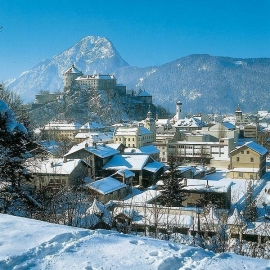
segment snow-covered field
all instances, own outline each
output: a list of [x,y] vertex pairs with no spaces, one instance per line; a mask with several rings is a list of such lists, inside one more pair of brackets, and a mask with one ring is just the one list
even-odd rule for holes
[[90,270],[97,269],[171,269],[208,269],[206,270],[217,269],[270,269],[270,261],[240,256],[231,253],[215,254],[204,249],[175,244],[170,242],[121,234],[113,231],[100,230],[94,231],[52,224],[29,219],[0,214],[0,269],[86,269]]

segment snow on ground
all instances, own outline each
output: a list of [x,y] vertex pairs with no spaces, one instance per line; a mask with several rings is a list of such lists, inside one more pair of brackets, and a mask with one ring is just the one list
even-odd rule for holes
[[142,270],[161,269],[205,269],[209,270],[214,269],[224,270],[231,269],[270,269],[270,261],[265,260],[239,256],[231,253],[215,254],[200,248],[180,245],[165,241],[142,237],[131,236],[118,233],[114,231],[98,230],[96,231],[52,224],[29,219],[0,214],[0,227],[1,231],[0,240],[0,269],[80,269],[138,269]]
[[253,193],[255,197],[260,196],[260,193],[264,192],[264,189],[268,184],[270,189],[270,184],[266,181],[270,181],[270,172],[268,172],[264,175],[262,179],[258,180],[242,179],[238,179],[226,178],[226,171],[228,170],[221,169],[217,169],[215,173],[207,175],[203,178],[204,180],[221,181],[219,180],[226,181],[234,183],[233,184],[231,188],[231,201],[232,205],[231,208],[234,209],[237,205],[237,207],[240,211],[244,206],[244,202],[246,195],[249,180],[250,182],[251,180],[253,185],[254,183],[254,193]]

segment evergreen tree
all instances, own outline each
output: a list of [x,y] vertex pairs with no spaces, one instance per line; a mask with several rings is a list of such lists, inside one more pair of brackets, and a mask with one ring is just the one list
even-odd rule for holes
[[172,156],[168,158],[168,163],[169,167],[168,171],[164,173],[161,177],[161,181],[162,179],[164,184],[164,188],[161,192],[160,200],[162,204],[166,206],[173,207],[182,206],[182,202],[186,199],[186,195],[183,190],[184,185],[182,182],[182,178],[180,177],[180,173],[177,169],[178,164],[177,159],[176,157]]
[[27,171],[23,165],[27,157],[27,144],[30,140],[26,129],[23,125],[16,122],[15,115],[9,108],[6,103],[0,100],[0,181],[6,184],[7,188],[11,188],[18,191],[20,187],[20,184],[23,179],[29,180],[30,177]]
[[258,216],[256,202],[257,201],[253,199],[253,190],[252,183],[253,182],[249,181],[247,189],[246,197],[245,202],[244,217],[245,215],[246,220],[251,221],[255,221]]

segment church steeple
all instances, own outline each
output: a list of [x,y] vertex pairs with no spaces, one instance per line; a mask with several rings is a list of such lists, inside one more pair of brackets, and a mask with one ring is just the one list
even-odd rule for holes
[[156,139],[156,127],[155,118],[154,120],[153,115],[151,111],[151,107],[149,104],[149,109],[147,115],[147,117],[144,122],[145,128],[146,128],[151,131],[153,132],[153,138],[155,142]]
[[181,108],[182,104],[179,99],[176,104],[176,121],[180,120],[182,116]]
[[235,120],[236,125],[240,125],[242,122],[242,117],[243,119],[241,108],[240,110],[240,106],[238,103],[238,106],[235,112],[235,114],[236,122]]

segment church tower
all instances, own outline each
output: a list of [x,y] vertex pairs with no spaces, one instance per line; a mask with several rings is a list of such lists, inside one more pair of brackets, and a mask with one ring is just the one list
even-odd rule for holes
[[175,120],[177,121],[181,119],[182,117],[181,108],[182,104],[179,99],[176,104],[176,119]]
[[83,76],[83,73],[79,70],[76,68],[74,64],[72,64],[72,65],[68,70],[63,73],[63,81],[64,89],[66,88],[70,88],[73,82],[77,77],[82,76]]
[[236,121],[235,122],[236,125],[241,125],[243,116],[242,117],[242,112],[240,108],[239,103],[238,106],[235,112]]
[[150,107],[150,104],[149,106],[149,110],[147,114],[147,118],[145,119],[144,124],[145,128],[146,128],[152,132],[153,132],[153,141],[157,140],[156,139],[156,126],[155,119],[152,114]]

